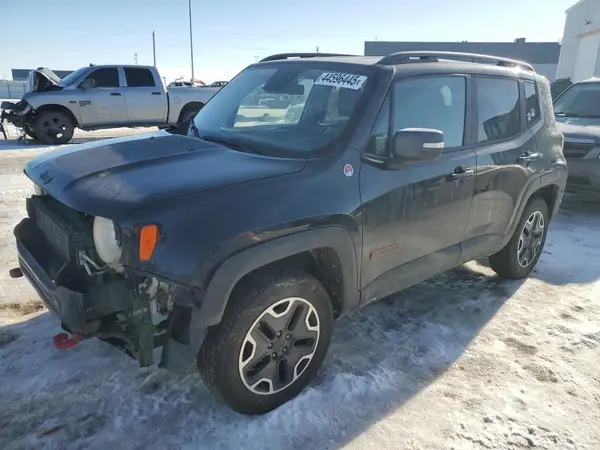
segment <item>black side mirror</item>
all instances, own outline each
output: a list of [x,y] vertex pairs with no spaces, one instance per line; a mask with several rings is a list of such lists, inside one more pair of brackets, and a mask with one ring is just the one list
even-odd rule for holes
[[92,78],[88,78],[86,79],[85,79],[80,83],[78,87],[83,89],[87,89],[94,88],[96,84],[95,81],[96,80]]
[[407,128],[396,132],[393,137],[393,144],[392,149],[394,158],[406,162],[416,162],[435,161],[441,154],[444,147],[444,139],[443,132],[439,130],[422,128]]

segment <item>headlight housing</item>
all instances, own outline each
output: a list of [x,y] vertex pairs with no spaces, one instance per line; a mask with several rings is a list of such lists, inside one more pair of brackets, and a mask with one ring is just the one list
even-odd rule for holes
[[93,224],[93,238],[97,253],[101,260],[109,267],[121,272],[122,266],[120,263],[120,259],[122,251],[121,246],[121,239],[117,231],[120,231],[118,225],[109,219],[101,217],[95,217]]

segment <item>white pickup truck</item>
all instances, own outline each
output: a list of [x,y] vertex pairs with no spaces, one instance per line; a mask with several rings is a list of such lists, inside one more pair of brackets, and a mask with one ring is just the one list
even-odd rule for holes
[[177,87],[165,89],[156,68],[151,66],[94,65],[77,70],[62,79],[49,69],[41,68],[30,72],[26,92],[19,103],[3,102],[0,106],[0,123],[5,120],[23,129],[26,134],[47,144],[63,144],[70,141],[76,127],[86,130],[121,127],[155,126],[166,127],[186,121],[200,109],[221,87]]

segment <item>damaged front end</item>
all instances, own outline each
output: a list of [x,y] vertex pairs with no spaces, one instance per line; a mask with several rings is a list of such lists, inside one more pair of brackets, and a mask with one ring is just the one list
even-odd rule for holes
[[60,83],[60,79],[54,72],[47,68],[39,68],[29,72],[24,95],[20,101],[13,102],[9,101],[4,101],[0,103],[0,124],[4,123],[4,121],[24,130],[28,135],[32,129],[28,123],[29,113],[33,110],[27,101],[28,94],[36,93],[40,93],[59,90],[63,89]]
[[28,216],[15,227],[21,273],[27,277],[50,311],[60,319],[63,329],[74,335],[74,339],[67,341],[61,336],[57,346],[69,347],[81,339],[96,337],[114,345],[138,361],[141,366],[157,365],[181,374],[189,369],[204,338],[205,330],[195,330],[190,340],[190,322],[195,309],[193,298],[197,295],[193,288],[127,269],[119,264],[120,251],[124,240],[128,244],[135,240],[135,230],[122,230],[114,224],[114,243],[107,243],[106,223],[99,225],[95,217],[75,211],[42,191],[27,199]]
[[0,123],[6,122],[14,125],[20,128],[25,128],[26,120],[27,115],[32,109],[25,99],[17,102],[4,101],[0,103]]

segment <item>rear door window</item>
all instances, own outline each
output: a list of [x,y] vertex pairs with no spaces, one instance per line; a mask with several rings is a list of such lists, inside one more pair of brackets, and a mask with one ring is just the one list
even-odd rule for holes
[[156,86],[153,74],[149,69],[143,68],[137,68],[125,67],[124,70],[128,88],[129,87],[152,87]]
[[476,82],[478,113],[478,142],[481,143],[508,139],[517,134],[521,131],[521,114],[519,98],[519,87],[518,80],[497,78],[477,78]]

